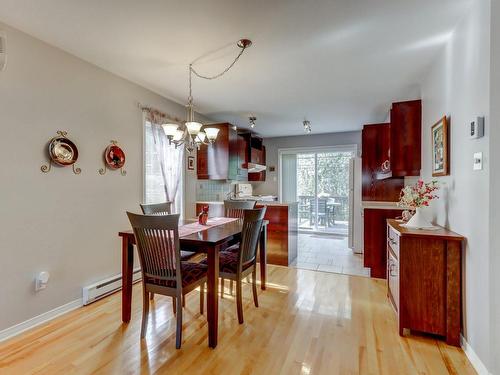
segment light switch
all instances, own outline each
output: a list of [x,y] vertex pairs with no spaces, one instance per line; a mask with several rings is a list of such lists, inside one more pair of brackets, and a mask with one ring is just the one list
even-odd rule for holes
[[483,168],[483,153],[481,152],[477,152],[479,153],[474,153],[474,159],[473,170],[482,170]]

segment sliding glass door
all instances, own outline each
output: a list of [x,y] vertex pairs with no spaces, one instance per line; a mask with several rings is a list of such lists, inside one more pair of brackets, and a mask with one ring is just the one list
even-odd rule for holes
[[320,149],[280,150],[280,156],[281,174],[280,172],[281,200],[285,202],[298,202],[298,219],[299,229],[305,231],[315,231],[343,235],[348,235],[350,216],[350,209],[349,198],[352,187],[350,177],[350,160],[355,156],[355,149],[344,148],[338,149]]

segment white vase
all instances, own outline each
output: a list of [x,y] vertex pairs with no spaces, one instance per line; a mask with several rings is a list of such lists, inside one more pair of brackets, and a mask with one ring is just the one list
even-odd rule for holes
[[404,226],[409,228],[422,229],[432,228],[434,227],[425,217],[422,211],[421,207],[417,208],[415,213],[411,218]]

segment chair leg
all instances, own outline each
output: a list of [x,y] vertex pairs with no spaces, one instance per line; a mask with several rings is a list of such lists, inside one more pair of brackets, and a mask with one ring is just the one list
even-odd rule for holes
[[244,320],[243,317],[242,298],[242,282],[240,278],[239,277],[236,281],[236,290],[237,308],[237,312],[239,324],[243,324]]
[[200,284],[200,314],[203,315],[204,313],[204,293],[205,286],[204,282],[201,286]]
[[174,297],[176,296],[172,297],[172,301],[173,313],[175,315],[177,311],[176,308],[176,297]]
[[180,349],[182,341],[182,296],[177,296],[176,311],[177,318],[176,335],[176,349]]
[[185,308],[185,295],[183,295],[182,298],[182,307]]
[[143,289],[143,312],[142,316],[141,335],[141,339],[145,337],[147,328],[148,321],[149,307],[149,296],[147,291]]
[[150,300],[154,300],[154,293],[151,292],[149,295]]
[[221,278],[220,289],[221,287],[221,299],[224,298],[224,289],[225,279],[223,278]]
[[253,297],[255,306],[258,307],[258,300],[257,291],[256,272],[256,268],[254,265],[254,269],[252,273],[252,281]]

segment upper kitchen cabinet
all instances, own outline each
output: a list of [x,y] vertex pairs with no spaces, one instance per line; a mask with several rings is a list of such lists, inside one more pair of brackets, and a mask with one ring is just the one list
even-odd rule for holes
[[391,114],[390,137],[390,169],[393,177],[416,176],[420,176],[421,164],[421,131],[422,117],[421,113],[422,109],[421,100],[408,101],[395,103],[392,104]]
[[266,177],[266,149],[263,145],[263,140],[259,137],[254,134],[250,133],[243,133],[242,135],[246,142],[247,147],[246,151],[245,160],[246,161],[245,165],[248,171],[248,181],[265,181]]
[[245,155],[246,143],[244,138],[239,135],[234,127],[228,123],[223,123],[219,124],[211,124],[208,126],[218,128],[219,132],[217,138],[213,144],[209,145],[201,145],[197,153],[197,173],[198,179],[219,180],[237,180],[246,181],[248,177],[247,170],[245,167]]
[[394,178],[384,178],[386,171],[384,167],[389,159],[390,155],[391,133],[391,126],[388,122],[383,124],[373,124],[364,126],[362,132],[362,199],[365,201],[387,201],[391,202],[398,201],[400,192],[404,185],[404,178],[392,177]]

